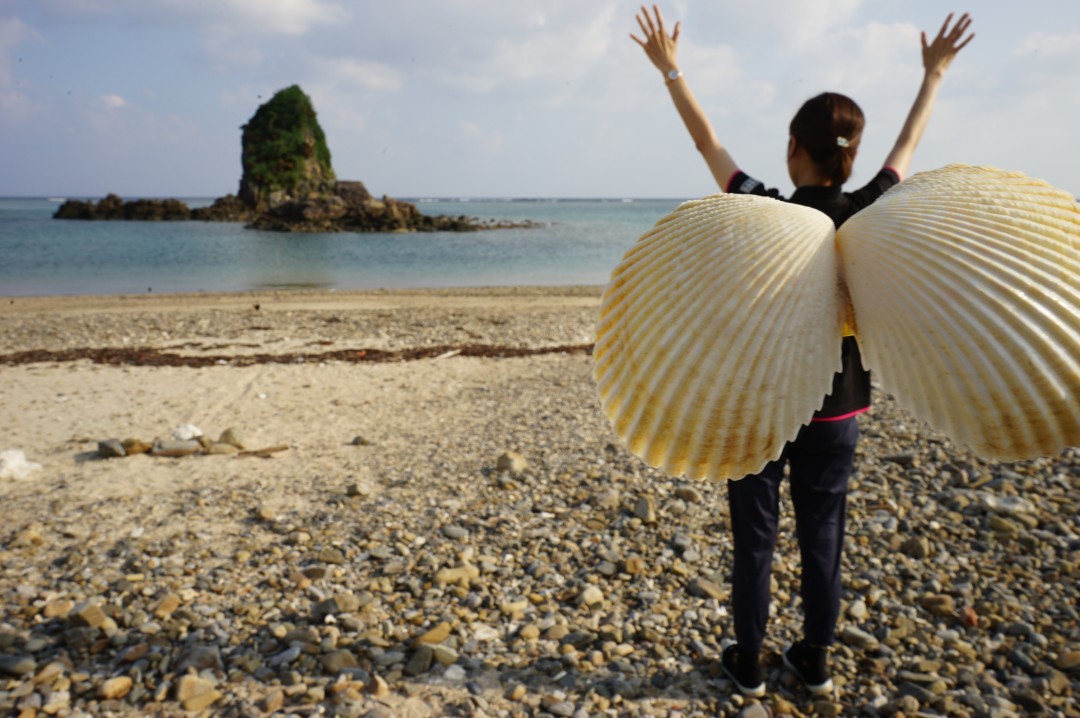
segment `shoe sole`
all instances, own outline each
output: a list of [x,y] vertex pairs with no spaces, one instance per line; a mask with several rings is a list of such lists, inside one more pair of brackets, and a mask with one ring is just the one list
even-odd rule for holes
[[815,685],[808,682],[801,673],[788,658],[787,651],[783,651],[782,657],[784,665],[795,674],[813,696],[822,696],[833,692],[833,683],[831,679],[827,679],[824,683]]

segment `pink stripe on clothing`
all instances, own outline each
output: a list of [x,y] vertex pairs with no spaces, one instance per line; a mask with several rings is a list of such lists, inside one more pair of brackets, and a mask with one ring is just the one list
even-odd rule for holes
[[725,186],[724,190],[726,193],[730,193],[731,185],[735,178],[742,170],[736,169],[732,174],[729,179]]
[[903,181],[903,177],[899,171],[894,168],[890,166],[885,166],[882,168],[892,171],[896,175],[899,181]]
[[811,422],[831,422],[844,420],[866,412],[871,408],[868,406],[839,416],[829,417],[813,418]]

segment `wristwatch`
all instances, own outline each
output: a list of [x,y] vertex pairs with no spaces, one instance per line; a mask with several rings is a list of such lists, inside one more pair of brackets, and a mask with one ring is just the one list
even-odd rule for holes
[[665,84],[670,84],[675,81],[679,79],[682,75],[681,71],[677,69],[673,69],[667,72]]

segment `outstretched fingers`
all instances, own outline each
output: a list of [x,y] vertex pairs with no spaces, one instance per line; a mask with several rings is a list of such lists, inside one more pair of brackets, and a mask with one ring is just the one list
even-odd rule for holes
[[630,37],[643,49],[650,60],[657,68],[666,73],[677,67],[676,62],[677,43],[681,27],[680,23],[676,22],[673,33],[669,36],[666,30],[662,14],[658,6],[653,4],[651,12],[644,4],[635,18],[644,38],[631,33]]
[[921,33],[921,42],[925,69],[929,72],[942,73],[947,68],[958,52],[966,46],[974,37],[973,33],[966,36],[973,20],[966,12],[952,25],[953,16],[951,12],[946,18],[938,33],[932,42],[927,42],[926,32]]
[[950,13],[943,24],[934,42],[943,42],[953,49],[954,52],[958,51],[968,44],[974,36],[974,34],[969,36],[961,42],[960,41],[972,23],[972,18],[968,13],[964,13],[957,21],[950,31],[949,26],[953,17],[953,13]]

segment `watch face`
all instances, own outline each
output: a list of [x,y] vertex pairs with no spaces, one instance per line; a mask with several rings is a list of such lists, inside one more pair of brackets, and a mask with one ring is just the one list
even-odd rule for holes
[[681,74],[679,70],[670,70],[667,77],[671,80],[677,80]]

